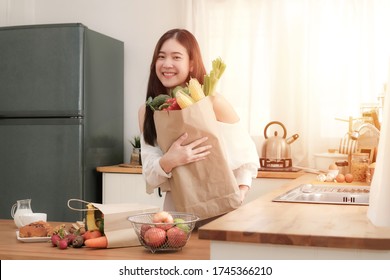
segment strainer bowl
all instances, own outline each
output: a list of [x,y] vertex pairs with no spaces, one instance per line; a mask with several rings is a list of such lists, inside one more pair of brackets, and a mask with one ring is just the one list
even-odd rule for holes
[[142,246],[149,250],[153,253],[163,251],[177,251],[182,249],[186,244],[196,223],[200,219],[197,216],[189,213],[175,212],[168,212],[173,217],[174,221],[173,223],[157,223],[153,222],[153,217],[157,212],[152,212],[150,213],[144,213],[130,216],[128,219],[132,224],[135,231]]

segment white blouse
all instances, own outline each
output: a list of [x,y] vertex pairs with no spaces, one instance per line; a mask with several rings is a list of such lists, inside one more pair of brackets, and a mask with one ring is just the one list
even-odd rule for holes
[[[226,152],[228,164],[232,169],[238,185],[246,185],[251,187],[252,182],[252,178],[256,178],[259,166],[259,157],[257,153],[256,146],[246,130],[241,126],[240,122],[230,124],[218,122],[220,131],[222,148],[224,148]],[[141,146],[142,168],[146,183],[146,189],[147,193],[153,193],[155,188],[160,187],[162,191],[170,191],[168,180],[172,175],[171,173],[166,173],[161,167],[159,163],[160,158],[164,155],[159,146],[152,146],[146,143],[145,142],[142,133],[141,135]]]

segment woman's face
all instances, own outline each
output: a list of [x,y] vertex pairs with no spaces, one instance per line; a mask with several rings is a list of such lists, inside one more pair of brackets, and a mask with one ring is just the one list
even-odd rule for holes
[[156,63],[156,68],[155,68],[157,76],[161,82],[166,88],[171,89],[179,85],[185,86],[186,81],[189,74],[192,71],[192,67],[187,50],[175,39],[169,39],[165,41],[160,50]]

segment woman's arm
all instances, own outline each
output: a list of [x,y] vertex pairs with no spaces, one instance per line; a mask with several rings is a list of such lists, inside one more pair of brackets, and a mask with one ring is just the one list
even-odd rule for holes
[[222,136],[221,140],[227,152],[229,165],[232,169],[241,193],[241,201],[243,201],[251,186],[252,178],[256,177],[258,168],[260,167],[257,151],[253,141],[246,130],[241,127],[240,120],[232,105],[221,95],[215,95],[213,102],[213,108],[217,119],[220,123],[220,127]]
[[141,142],[141,146],[142,168],[142,173],[145,179],[146,183],[146,189],[147,193],[153,193],[155,188],[159,187],[165,183],[171,177],[171,173],[167,173],[160,167],[159,161],[162,157],[162,153],[161,149],[157,146],[152,146],[148,144],[144,141],[143,135],[142,133],[140,138]]
[[256,177],[257,176],[253,174],[258,172],[257,171],[257,167],[252,163],[242,164],[238,169],[233,170],[237,183],[239,186],[240,191],[241,195],[241,201],[243,202],[245,198],[247,193],[250,189],[252,184],[252,178]]
[[217,120],[224,123],[228,123],[232,124],[238,122],[240,119],[233,107],[222,95],[216,94],[213,98],[213,107]]
[[145,117],[146,105],[144,104],[139,108],[138,113],[138,119],[139,129],[142,135],[143,131],[143,126]]

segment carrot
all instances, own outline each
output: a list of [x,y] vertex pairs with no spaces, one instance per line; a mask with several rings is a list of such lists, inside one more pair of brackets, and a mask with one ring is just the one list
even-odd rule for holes
[[100,236],[102,237],[98,237],[85,240],[84,244],[85,244],[86,247],[91,248],[107,248],[108,242],[106,236]]

